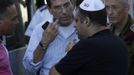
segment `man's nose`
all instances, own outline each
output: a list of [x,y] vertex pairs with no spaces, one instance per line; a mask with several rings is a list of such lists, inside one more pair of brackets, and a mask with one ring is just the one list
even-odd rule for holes
[[109,15],[113,14],[113,9],[111,7],[107,9],[107,14]]
[[63,5],[62,8],[62,13],[67,13],[66,9]]

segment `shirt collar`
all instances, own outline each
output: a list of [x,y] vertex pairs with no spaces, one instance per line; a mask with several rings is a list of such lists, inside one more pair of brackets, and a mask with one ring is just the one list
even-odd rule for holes
[[60,26],[58,30],[59,31],[59,35],[65,38],[66,39],[73,34],[76,30],[74,26],[76,23],[73,21],[70,25],[66,27]]

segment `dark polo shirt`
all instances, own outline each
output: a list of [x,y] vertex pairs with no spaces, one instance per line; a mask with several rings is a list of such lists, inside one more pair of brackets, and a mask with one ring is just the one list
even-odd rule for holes
[[126,46],[122,40],[121,39],[110,32],[110,30],[104,30],[102,31],[97,33],[91,37],[88,38],[84,40],[79,41],[72,49],[55,67],[58,72],[62,75],[127,75],[128,59],[128,51]]

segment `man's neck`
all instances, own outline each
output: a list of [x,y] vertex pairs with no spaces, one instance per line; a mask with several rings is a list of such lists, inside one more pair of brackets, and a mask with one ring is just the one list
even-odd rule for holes
[[105,26],[92,26],[89,32],[88,31],[89,34],[87,35],[92,36],[97,33],[103,30],[108,29],[110,29]]

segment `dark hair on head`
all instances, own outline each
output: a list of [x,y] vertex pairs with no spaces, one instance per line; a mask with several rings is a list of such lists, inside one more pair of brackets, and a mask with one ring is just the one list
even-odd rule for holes
[[6,14],[7,8],[14,4],[14,1],[12,0],[0,0],[0,19],[3,18],[4,15]]
[[36,4],[37,8],[39,8],[43,6],[44,4],[45,6],[45,4],[44,0],[36,0]]
[[88,11],[82,10],[80,7],[79,9],[81,14],[82,14],[89,17],[92,22],[95,23],[100,24],[98,25],[106,26],[107,24],[107,17],[106,8],[103,9],[98,11]]
[[51,7],[51,0],[46,0],[48,7]]
[[77,7],[85,0],[76,0],[76,5]]

